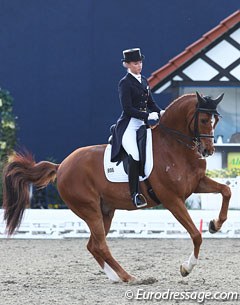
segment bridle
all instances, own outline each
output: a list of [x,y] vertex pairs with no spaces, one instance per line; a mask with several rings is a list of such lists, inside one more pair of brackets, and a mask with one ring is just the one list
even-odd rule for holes
[[[213,135],[205,134],[201,134],[199,131],[199,127],[198,123],[199,119],[199,114],[202,113],[214,114],[218,116],[220,115],[218,115],[209,109],[201,108],[197,105],[196,109],[190,122],[188,126],[189,131],[194,135],[192,136],[186,135],[174,129],[168,127],[161,123],[159,123],[159,126],[164,130],[169,133],[174,135],[178,137],[177,138],[176,140],[180,143],[184,145],[188,148],[192,150],[199,149],[201,145],[201,139],[204,138],[212,138],[213,140],[214,136]],[[194,119],[194,130],[192,131],[190,127],[193,121]]]

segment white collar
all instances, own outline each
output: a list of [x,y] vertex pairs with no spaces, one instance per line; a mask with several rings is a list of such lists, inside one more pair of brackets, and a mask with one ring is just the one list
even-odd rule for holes
[[137,74],[139,75],[132,73],[128,68],[128,73],[132,75],[134,77],[141,83],[141,74]]

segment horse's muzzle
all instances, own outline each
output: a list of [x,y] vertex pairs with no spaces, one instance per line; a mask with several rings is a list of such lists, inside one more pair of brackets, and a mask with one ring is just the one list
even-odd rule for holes
[[215,150],[214,146],[210,147],[205,147],[201,145],[200,144],[200,148],[199,151],[203,157],[207,157],[213,155],[213,154]]

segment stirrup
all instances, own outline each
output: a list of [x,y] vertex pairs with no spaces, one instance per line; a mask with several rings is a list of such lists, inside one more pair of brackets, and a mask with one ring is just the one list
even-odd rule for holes
[[134,205],[138,208],[141,208],[147,206],[147,202],[146,199],[143,194],[137,193],[135,194],[134,194],[132,198],[133,200]]

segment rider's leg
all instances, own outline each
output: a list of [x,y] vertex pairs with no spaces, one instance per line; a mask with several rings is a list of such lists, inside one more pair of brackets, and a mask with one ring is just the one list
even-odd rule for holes
[[134,160],[130,154],[128,158],[129,170],[128,169],[129,185],[130,191],[132,200],[136,207],[138,207],[138,208],[146,206],[147,204],[145,197],[140,193],[139,186],[139,169],[140,171],[139,165],[139,161]]
[[133,202],[136,206],[137,207],[142,207],[147,205],[146,199],[145,199],[143,195],[139,193],[139,153],[137,143],[136,131],[139,127],[140,124],[140,127],[142,123],[141,120],[139,125],[138,122],[140,120],[132,119],[131,119],[128,126],[123,135],[122,141],[122,145],[126,152],[128,153],[129,157],[129,174],[128,172],[129,179],[129,183],[130,191]]

